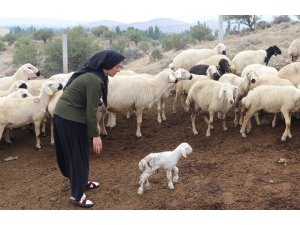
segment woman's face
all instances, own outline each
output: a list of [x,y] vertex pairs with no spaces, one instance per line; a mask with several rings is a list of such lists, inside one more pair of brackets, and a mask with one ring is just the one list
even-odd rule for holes
[[109,70],[105,70],[104,68],[104,73],[108,76],[114,77],[113,76],[118,72],[120,72],[121,68],[121,64],[117,64],[116,66]]

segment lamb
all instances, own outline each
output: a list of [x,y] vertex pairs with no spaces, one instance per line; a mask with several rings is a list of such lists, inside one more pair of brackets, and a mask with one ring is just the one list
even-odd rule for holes
[[189,49],[185,50],[180,53],[174,58],[172,63],[168,67],[174,71],[175,71],[179,68],[182,68],[187,70],[191,68],[193,66],[199,61],[213,55],[218,54],[222,54],[226,55],[226,47],[223,43],[219,43],[212,49]]
[[[206,75],[207,71],[207,70],[209,67],[209,65],[215,65],[213,64],[197,64],[189,69],[189,72],[193,74],[204,75]],[[214,78],[216,80],[220,79],[218,78],[221,76],[226,73],[229,73],[230,71],[230,66],[227,60],[225,59],[221,59],[218,64],[217,66],[216,64],[220,76]]]
[[[141,160],[138,165],[140,170],[142,173],[139,182],[140,186],[138,189],[138,194],[141,195],[144,193],[144,184],[146,189],[149,189],[150,187],[149,177],[157,170],[161,168],[165,169],[168,180],[168,185],[169,189],[174,189],[173,182],[178,182],[179,178],[178,174],[179,170],[176,166],[178,161],[182,156],[186,158],[193,151],[191,146],[187,143],[181,143],[175,150],[171,151],[166,151],[158,153],[151,153]],[[174,176],[172,176],[172,171],[174,171]]]
[[247,134],[251,131],[251,126],[248,126],[248,122],[251,118],[257,111],[262,110],[272,113],[277,113],[281,112],[284,117],[286,126],[283,134],[280,141],[286,141],[286,138],[293,138],[290,131],[291,121],[291,113],[300,110],[300,90],[295,87],[291,86],[262,85],[257,87],[249,92],[247,96],[242,99],[242,103],[247,110],[242,126],[240,130],[242,137],[246,137],[245,130],[247,125]]
[[1,139],[4,128],[16,128],[27,124],[34,123],[35,127],[36,139],[36,148],[41,149],[40,139],[39,134],[40,136],[40,126],[45,116],[46,112],[47,106],[52,95],[58,90],[62,89],[62,85],[55,81],[47,81],[42,85],[42,90],[39,96],[35,97],[20,98],[8,99],[0,103],[0,139]]
[[18,90],[19,89],[27,89],[27,85],[25,81],[21,80],[18,80],[16,81],[10,86],[8,90],[4,91],[0,91],[0,96],[3,97],[8,95],[13,92]]
[[235,55],[233,59],[232,60],[231,72],[238,75],[241,75],[243,69],[248,65],[258,63],[258,64],[267,65],[272,55],[274,55],[281,54],[281,50],[275,45],[274,45],[265,50],[252,50],[242,51]]
[[[180,69],[175,72],[169,69],[167,69],[159,73],[158,75],[151,77],[135,75],[127,76],[115,76],[109,80],[109,84],[108,101],[107,110],[111,112],[123,112],[127,113],[129,111],[135,110],[137,119],[137,126],[136,135],[138,138],[142,137],[141,128],[142,121],[142,117],[144,110],[151,108],[154,102],[157,101],[168,86],[169,83],[174,83],[178,81],[178,79],[192,79],[192,75],[187,71]],[[102,117],[104,116],[105,111],[102,109],[100,109],[99,117],[99,121],[103,121]],[[102,134],[106,132],[104,124],[99,123],[102,130]]]
[[26,81],[31,78],[38,76],[40,76],[40,72],[36,67],[29,63],[22,65],[12,76],[8,76],[0,78],[1,79],[0,86],[0,90],[2,90],[3,91],[8,89],[14,82],[18,80],[22,80]]
[[241,77],[247,76],[245,75],[250,71],[254,71],[257,75],[258,76],[262,74],[274,75],[277,76],[278,72],[278,70],[276,68],[256,63],[257,64],[252,64],[245,67],[242,72],[241,75]]
[[285,66],[280,69],[277,76],[281,78],[290,80],[295,86],[299,88],[300,86],[300,62],[294,62]]
[[288,54],[291,58],[292,62],[298,61],[297,60],[300,55],[300,38],[297,39],[293,40],[288,49]]
[[195,82],[199,80],[208,79],[215,80],[220,77],[219,71],[217,70],[216,66],[212,65],[210,65],[206,72],[206,76],[201,75],[195,76],[194,76],[193,80],[183,80],[176,83],[175,94],[176,92],[173,102],[173,113],[176,113],[176,106],[179,96],[181,101],[181,102],[184,109],[186,109],[186,105],[185,104],[184,99],[189,91],[191,87]]
[[191,115],[192,127],[194,135],[198,134],[195,124],[195,118],[197,114],[200,109],[206,112],[209,112],[209,120],[205,115],[205,120],[208,126],[206,133],[206,137],[209,137],[211,135],[210,130],[213,129],[212,122],[213,124],[213,117],[215,112],[218,112],[222,114],[223,120],[222,126],[224,131],[228,130],[226,126],[225,116],[227,112],[234,104],[234,97],[237,87],[232,85],[229,83],[222,83],[217,81],[211,80],[203,80],[195,83],[191,88],[189,92],[186,100],[186,104],[189,109],[191,109],[192,113]]

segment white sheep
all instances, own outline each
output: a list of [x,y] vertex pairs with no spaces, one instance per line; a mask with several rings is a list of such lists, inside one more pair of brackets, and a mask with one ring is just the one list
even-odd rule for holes
[[254,71],[257,75],[258,76],[262,74],[275,75],[277,76],[278,72],[278,70],[276,68],[256,63],[257,64],[252,64],[245,67],[243,70],[241,74],[241,77],[247,76],[245,75],[250,71]]
[[290,80],[296,87],[300,87],[300,62],[294,62],[285,66],[280,69],[277,76],[281,78]]
[[22,80],[26,81],[30,79],[40,75],[40,72],[36,67],[29,63],[22,65],[12,76],[8,76],[0,78],[0,90],[2,90],[3,91],[8,89],[14,82],[18,80]]
[[277,113],[281,112],[284,117],[286,126],[283,134],[280,141],[285,141],[287,137],[292,138],[290,130],[291,122],[291,116],[292,112],[297,112],[300,108],[300,90],[295,87],[291,86],[262,85],[257,87],[249,92],[247,96],[242,99],[242,103],[247,110],[242,126],[240,130],[242,137],[246,137],[245,130],[247,125],[247,133],[249,133],[252,127],[248,125],[248,122],[255,113],[260,110],[263,110],[270,113]]
[[297,60],[300,55],[300,38],[297,39],[293,40],[288,49],[288,54],[291,58],[292,62],[298,61]]
[[3,97],[9,95],[10,93],[14,93],[13,92],[18,90],[19,89],[27,89],[27,87],[28,87],[26,82],[22,80],[18,80],[14,82],[7,90],[3,91],[0,90],[0,97]]
[[211,80],[202,80],[195,83],[191,88],[189,92],[186,100],[186,104],[189,109],[191,109],[192,113],[191,115],[192,127],[194,135],[198,134],[195,124],[195,118],[197,114],[200,109],[205,112],[209,112],[209,120],[205,115],[205,121],[208,126],[206,133],[206,137],[210,137],[210,130],[214,128],[212,125],[213,121],[214,113],[217,112],[221,114],[223,118],[222,126],[224,131],[227,131],[225,116],[228,111],[234,104],[234,97],[237,87],[232,85],[229,83],[222,83],[217,81]]
[[239,75],[241,75],[242,72],[244,68],[248,65],[258,63],[256,64],[268,65],[268,63],[272,55],[274,55],[281,54],[281,50],[275,45],[270,47],[266,50],[250,50],[242,51],[235,55],[233,59],[232,60],[232,64],[231,69],[232,73]]
[[1,139],[4,128],[17,128],[27,124],[34,123],[35,127],[36,139],[36,147],[40,149],[41,148],[40,139],[40,126],[45,117],[48,104],[51,97],[58,90],[62,89],[62,85],[55,81],[47,81],[42,85],[42,90],[39,96],[35,97],[19,98],[7,99],[4,101],[0,102],[0,139]]
[[[168,185],[169,189],[174,189],[173,182],[178,182],[179,178],[178,174],[179,170],[177,166],[176,166],[178,161],[182,156],[186,158],[193,151],[191,147],[188,143],[181,143],[175,150],[171,151],[166,151],[158,153],[151,153],[142,159],[138,164],[139,168],[142,173],[139,182],[140,186],[138,189],[138,194],[140,195],[144,193],[144,184],[145,188],[149,189],[150,187],[149,177],[157,170],[161,168],[165,169],[168,181]],[[174,172],[174,176],[172,175],[172,171]]]
[[202,75],[194,75],[192,80],[183,80],[176,83],[175,88],[175,96],[173,102],[173,113],[176,113],[176,107],[178,99],[180,96],[181,103],[184,109],[186,109],[185,99],[192,85],[199,80],[208,79],[212,80],[216,80],[219,79],[220,75],[220,74],[216,66],[212,65],[210,65],[207,70],[206,72],[206,76]]
[[[242,106],[240,102],[242,98],[246,96],[250,90],[251,86],[251,84],[255,83],[258,78],[258,77],[255,72],[251,71],[249,71],[244,77],[240,77],[236,75],[231,73],[225,74],[219,79],[219,82],[227,83],[231,83],[233,85],[237,86],[238,88],[235,95],[235,105],[234,103],[235,113],[234,122],[235,128],[239,123],[241,126],[242,122],[242,113],[243,111]],[[238,116],[238,115],[240,115],[240,120]]]
[[169,66],[169,68],[175,71],[179,68],[183,68],[187,70],[188,70],[193,66],[199,61],[206,58],[216,54],[226,54],[226,47],[223,43],[219,43],[212,49],[188,49],[183,51],[176,56],[175,57],[172,62]]

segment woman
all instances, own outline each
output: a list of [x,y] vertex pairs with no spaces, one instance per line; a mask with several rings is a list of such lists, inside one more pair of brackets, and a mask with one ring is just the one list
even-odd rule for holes
[[71,201],[76,205],[84,207],[90,207],[94,205],[92,201],[88,199],[84,192],[87,189],[93,189],[99,187],[99,183],[94,181],[88,181],[89,167],[89,138],[92,138],[93,144],[93,149],[96,154],[100,154],[102,150],[102,141],[100,135],[100,129],[97,123],[96,115],[101,96],[106,107],[107,103],[108,81],[108,76],[113,76],[120,71],[121,66],[120,63],[124,60],[124,56],[112,50],[105,50],[95,54],[86,62],[84,66],[74,73],[69,80],[65,87],[62,95],[57,103],[54,113],[54,131],[55,145],[58,165],[63,175],[69,179],[71,186]]

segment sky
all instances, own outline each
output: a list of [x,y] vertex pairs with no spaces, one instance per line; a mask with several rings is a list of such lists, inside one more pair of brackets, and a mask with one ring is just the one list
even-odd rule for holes
[[[217,15],[292,15],[299,14],[300,0],[290,0],[281,1],[277,3],[273,0],[252,0],[250,1],[236,0],[148,0],[84,0],[80,1],[76,0],[72,1],[66,0],[49,0],[45,1],[37,0],[6,0],[1,2],[1,10],[0,17],[21,18],[38,18],[49,19],[72,20],[84,21],[111,20],[124,23],[143,22],[158,18],[169,18],[176,19],[187,22],[206,20],[212,18],[217,18]],[[290,1],[292,5],[287,3]]]

